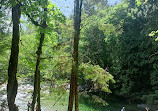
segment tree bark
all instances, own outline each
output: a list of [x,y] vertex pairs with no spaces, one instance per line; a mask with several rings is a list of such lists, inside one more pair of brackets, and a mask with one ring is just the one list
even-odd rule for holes
[[74,7],[74,31],[75,29],[74,36],[74,43],[73,48],[74,46],[73,53],[73,62],[71,76],[70,90],[69,99],[68,111],[72,111],[73,109],[73,100],[75,96],[75,111],[79,111],[79,107],[78,92],[78,66],[79,68],[78,59],[78,47],[79,43],[80,31],[81,15],[82,1],[83,0],[75,0]]
[[41,90],[40,86],[40,82],[41,78],[39,77],[41,77],[40,72],[39,70],[38,83],[38,92],[37,103],[38,111],[41,111],[41,107],[40,98],[40,90]]
[[73,88],[75,88],[74,84],[75,86],[74,81],[75,83],[74,79],[75,81],[74,76],[74,69],[72,64],[71,78],[70,83],[70,87],[69,98],[68,111],[72,111],[73,109],[73,105],[74,95],[75,91],[74,93],[75,89]]
[[20,34],[19,30],[20,18],[21,14],[20,5],[18,4],[14,4],[16,5],[12,6],[12,13],[13,29],[12,42],[11,53],[9,63],[8,72],[8,76],[7,93],[7,99],[8,103],[9,111],[18,111],[18,109],[16,105],[15,104],[15,99],[17,94],[18,84],[16,76],[17,72],[18,59],[19,49],[19,42]]
[[[40,71],[39,67],[40,63],[40,57],[42,53],[42,46],[44,39],[45,34],[43,33],[41,33],[40,42],[37,52],[36,51],[37,57],[36,68],[35,72],[34,81],[34,90],[33,94],[32,107],[32,111],[34,111],[34,107],[36,102],[37,96],[38,95],[36,94],[40,94],[39,90],[40,92],[39,88],[40,90],[40,79],[39,81],[40,77]],[[39,104],[38,103],[39,106],[38,107],[39,111],[40,111],[40,102],[39,101],[41,100],[38,100]],[[47,23],[45,22],[44,22],[45,24]],[[41,95],[38,96],[39,97]],[[37,98],[39,99],[41,98]]]

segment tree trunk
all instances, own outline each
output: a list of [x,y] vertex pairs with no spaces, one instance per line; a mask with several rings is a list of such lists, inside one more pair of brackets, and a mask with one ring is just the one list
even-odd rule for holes
[[[36,101],[37,99],[38,104],[37,102],[38,111],[41,111],[40,98],[40,67],[39,69],[40,61],[40,56],[42,53],[42,47],[45,35],[42,31],[40,34],[41,35],[40,39],[40,43],[38,49],[36,53],[37,54],[37,58],[36,67],[34,79],[34,90],[33,94],[32,107],[32,111],[34,111],[34,109]],[[47,16],[47,8],[44,8],[44,18],[43,22],[41,26],[44,30],[45,29],[47,28],[46,20]],[[45,1],[46,3],[47,5],[47,0]],[[38,99],[37,97],[38,94]]]
[[40,78],[41,80],[40,76],[41,77],[40,73],[40,69],[39,71],[38,74],[39,72],[38,81],[38,92],[37,103],[38,111],[42,111],[41,110],[40,97],[40,88],[41,90],[40,85]]
[[12,8],[12,13],[13,29],[12,42],[11,53],[9,63],[8,72],[8,76],[7,93],[7,99],[8,103],[9,111],[18,111],[18,109],[16,105],[15,104],[15,99],[17,94],[18,84],[16,76],[17,70],[18,61],[19,47],[19,42],[20,34],[19,29],[20,19],[21,13],[20,6],[19,4],[15,4]]
[[75,0],[74,7],[74,27],[75,31],[74,36],[74,44],[73,48],[74,46],[73,55],[73,62],[71,76],[70,90],[69,99],[68,111],[72,111],[73,109],[73,100],[75,96],[75,111],[79,111],[79,107],[78,92],[78,66],[79,68],[78,59],[78,46],[79,42],[80,30],[81,16],[82,0]]
[[75,83],[74,79],[75,81],[74,76],[74,70],[73,66],[75,65],[72,65],[71,77],[70,86],[69,100],[68,109],[68,111],[72,111],[73,109],[73,103],[75,90],[74,88],[75,88],[74,84],[75,86],[74,81]]
[[[34,107],[36,102],[38,91],[41,91],[39,90],[38,89],[38,85],[40,88],[39,84],[40,86],[40,80],[39,82],[40,76],[40,71],[39,67],[40,61],[40,56],[42,53],[42,46],[44,39],[44,33],[41,33],[40,42],[37,52],[36,51],[37,57],[36,68],[35,72],[34,81],[34,90],[33,94],[32,107],[32,111],[34,111]],[[40,101],[39,99],[38,101]]]

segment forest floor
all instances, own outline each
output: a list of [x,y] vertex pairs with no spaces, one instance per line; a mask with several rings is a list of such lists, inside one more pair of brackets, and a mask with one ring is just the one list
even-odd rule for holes
[[[68,99],[68,91],[65,91],[61,88],[57,88],[53,89],[51,94],[49,94],[50,88],[46,86],[43,86],[41,96],[41,107],[42,111],[67,111]],[[116,99],[117,100],[110,101],[108,106],[103,106],[100,104],[96,104],[92,101],[95,101],[90,97],[88,98],[83,100],[83,98],[80,99],[79,107],[80,111],[118,111],[123,107],[121,106],[125,106],[127,111],[145,111],[144,108],[138,108],[136,104],[129,104],[124,102],[120,102],[120,101]],[[33,86],[29,84],[19,84],[17,97],[16,98],[16,102],[15,102],[18,107],[19,107],[19,111],[27,111],[27,105],[28,101],[31,102],[31,98],[32,94]],[[9,111],[8,110],[6,106],[5,106],[7,102],[6,103],[7,98],[6,91],[6,84],[3,84],[0,88],[0,102],[1,106],[0,107],[0,111]],[[2,106],[4,109],[2,110]]]

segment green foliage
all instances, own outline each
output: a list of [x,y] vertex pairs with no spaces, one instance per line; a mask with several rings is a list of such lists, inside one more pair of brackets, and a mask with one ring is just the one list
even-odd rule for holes
[[[84,7],[83,8],[80,39],[79,50],[79,61],[80,65],[79,74],[79,87],[86,89],[87,91],[96,92],[101,90],[109,93],[111,88],[114,94],[125,97],[129,100],[142,100],[148,103],[157,105],[158,85],[158,68],[157,49],[158,51],[157,43],[158,39],[157,35],[158,33],[157,29],[158,23],[158,0],[124,0],[119,4],[112,6],[109,5],[106,0],[88,0],[83,2]],[[43,82],[47,82],[58,86],[65,86],[69,81],[72,63],[73,28],[73,20],[66,20],[66,18],[57,6],[48,1],[48,4],[45,4],[45,0],[38,1],[26,0],[21,0],[21,8],[24,18],[28,17],[28,19],[21,20],[23,30],[21,30],[20,50],[19,54],[18,77],[28,80],[32,80],[35,68],[36,58],[36,51],[39,43],[40,33],[45,33],[45,38],[42,51],[40,68]],[[11,40],[8,24],[9,18],[6,16],[6,11],[11,9],[7,9],[16,3],[10,0],[5,1],[3,0],[1,9],[0,10],[0,82],[7,80],[7,70]],[[40,26],[43,20],[47,21],[48,28],[37,27],[32,24],[31,18]],[[92,100],[97,100],[96,102],[106,103],[96,95]],[[44,13],[43,8],[47,8],[47,13]],[[7,8],[5,12],[1,10]],[[110,87],[109,85],[116,82]],[[25,28],[23,28],[23,24],[25,24]],[[104,70],[108,68],[108,72]],[[91,61],[91,63],[87,62]]]
[[151,37],[155,36],[157,36],[156,37],[155,41],[158,41],[158,36],[155,35],[157,35],[158,34],[158,30],[156,31],[152,31],[149,35],[149,36],[153,36]]
[[82,72],[85,79],[86,80],[91,80],[93,82],[94,86],[92,89],[95,90],[100,89],[106,92],[110,92],[109,93],[111,92],[109,88],[109,84],[111,80],[112,83],[116,83],[115,82],[112,75],[108,72],[107,72],[98,65],[93,65],[89,63],[85,63],[87,64],[82,64],[80,65],[80,69]]
[[139,6],[144,3],[147,3],[148,0],[136,0],[138,6]]
[[104,52],[106,45],[104,39],[105,36],[102,30],[99,30],[98,26],[96,25],[89,25],[87,28],[86,26],[83,33],[82,33],[83,35],[81,36],[80,49],[81,53],[82,51],[81,56],[81,60],[84,62],[88,62],[89,60],[92,61],[93,64],[95,64],[99,65],[104,68],[105,66],[106,68],[106,64],[104,63],[106,60],[107,59],[103,57],[108,53]]
[[149,104],[151,104],[158,105],[158,98],[157,100],[158,96],[158,90],[155,90],[155,92],[151,92],[151,93],[147,95],[143,95],[142,99],[144,100]]
[[[94,107],[100,106],[101,107],[110,105],[107,103],[107,102],[98,96],[89,94],[84,92],[82,92],[79,97],[80,97],[81,104],[82,103],[89,104],[91,104],[89,105],[94,104]],[[97,108],[96,107],[96,109],[97,109]]]
[[[67,82],[67,78],[69,78],[70,74],[69,76],[71,69],[71,56],[67,53],[65,52],[64,54],[62,50],[63,50],[63,49],[59,50],[54,51],[56,50],[54,50],[52,54],[51,52],[51,57],[53,58],[49,58],[49,56],[48,54],[45,58],[47,58],[42,61],[42,65],[40,66],[42,70],[43,76],[45,79],[49,79],[54,80],[55,83],[56,81],[56,84],[61,83],[61,85],[63,81],[65,83]],[[47,57],[48,56],[48,59]]]
[[21,34],[21,40],[19,46],[20,44],[19,59],[18,72],[18,76],[19,76],[24,79],[33,79],[34,69],[35,71],[36,59],[36,52],[35,54],[38,45],[37,32],[33,31],[37,29],[32,25],[29,25],[27,30]]
[[81,31],[81,36],[80,49],[81,53],[80,57],[82,61],[92,61],[93,65],[99,65],[105,69],[108,65],[110,73],[115,77],[116,82],[113,86],[114,93],[125,97],[130,100],[140,100],[140,98],[148,93],[152,90],[155,90],[157,82],[156,82],[157,70],[153,67],[157,67],[156,63],[157,59],[156,60],[157,50],[156,44],[152,40],[155,38],[149,38],[148,35],[152,30],[157,30],[157,17],[156,19],[157,2],[153,0],[149,1],[137,1],[141,3],[138,7],[137,2],[130,0],[125,0],[119,4],[112,7],[107,7],[103,9],[96,8],[95,12],[94,12],[89,15],[83,13],[83,27]]
[[[22,7],[23,13],[26,17],[27,15],[31,21],[32,22],[33,22],[32,19],[35,21],[34,24],[34,25],[37,24],[35,25],[40,24],[40,26],[43,20],[47,21],[47,24],[49,28],[47,28],[47,31],[51,30],[49,31],[53,31],[52,30],[55,26],[55,22],[63,22],[65,21],[65,17],[55,4],[52,4],[52,2],[48,1],[48,4],[45,3],[45,0],[40,1],[38,2],[39,1],[34,2],[30,1],[24,1]],[[47,8],[47,14],[45,14],[43,10],[45,8]],[[42,28],[40,31],[43,30]]]
[[8,23],[7,23],[9,19],[7,15],[6,16],[6,11],[5,7],[2,6],[0,9],[0,84],[4,83],[5,81],[6,83],[7,77],[7,71],[8,67],[7,69],[8,65],[10,48],[11,41],[11,37],[8,25]]

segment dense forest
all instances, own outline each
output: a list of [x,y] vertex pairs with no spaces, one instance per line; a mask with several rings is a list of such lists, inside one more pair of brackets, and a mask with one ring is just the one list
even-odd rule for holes
[[[114,108],[108,109],[111,104],[122,102],[130,104],[137,104],[138,107],[144,108],[147,106],[156,111],[158,104],[158,35],[158,0],[123,0],[118,3],[111,5],[108,0],[74,0],[74,9],[73,14],[68,17],[63,14],[57,5],[48,0],[0,0],[0,87],[0,107],[2,111],[22,111],[26,110],[37,111],[73,111],[73,109],[76,111],[116,111],[116,109],[121,109],[122,105],[115,109]],[[27,107],[22,109],[15,98],[18,97],[18,93],[25,89],[24,86],[32,88],[23,92],[31,95],[23,105]],[[131,111],[139,111],[133,107],[132,109],[125,108]],[[46,105],[53,106],[49,109],[44,109]],[[3,95],[7,96],[4,100]],[[22,89],[19,87],[23,85]],[[66,101],[64,103],[60,101]]]

